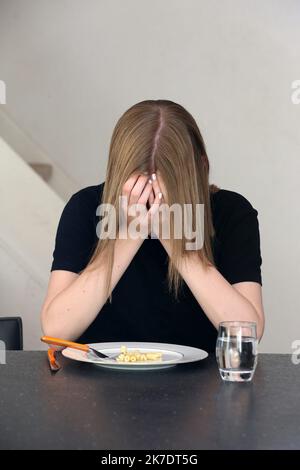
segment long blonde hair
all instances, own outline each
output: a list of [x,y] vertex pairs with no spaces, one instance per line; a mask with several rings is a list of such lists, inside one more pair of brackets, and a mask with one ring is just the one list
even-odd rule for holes
[[[101,203],[111,204],[115,207],[118,221],[118,203],[124,183],[134,174],[159,172],[167,191],[169,205],[176,203],[181,205],[186,204],[191,204],[194,219],[196,204],[204,204],[204,243],[202,249],[197,251],[198,256],[205,265],[213,264],[212,239],[214,232],[211,210],[210,197],[210,192],[216,190],[215,186],[209,186],[209,165],[205,145],[199,129],[194,119],[186,109],[177,103],[167,100],[145,100],[134,105],[125,112],[118,121],[113,132],[110,145],[107,171]],[[86,270],[93,269],[101,263],[105,263],[107,271],[106,282],[107,296],[111,296],[110,288],[112,271],[114,260],[114,249],[115,239],[104,239],[100,237]],[[168,266],[168,275],[169,287],[177,298],[182,282],[178,269],[179,263],[183,256],[188,256],[191,252],[185,250],[185,237],[181,239],[170,239],[171,255]]]

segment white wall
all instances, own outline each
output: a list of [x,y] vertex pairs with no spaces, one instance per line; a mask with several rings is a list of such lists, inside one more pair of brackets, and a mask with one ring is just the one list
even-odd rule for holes
[[40,320],[40,310],[46,291],[54,246],[54,240],[58,219],[62,211],[64,203],[34,171],[0,138],[0,161],[1,165],[0,180],[0,218],[1,222],[0,239],[0,316],[22,316],[24,328],[24,349],[43,349],[39,339],[41,335]]
[[300,303],[298,290],[300,251],[299,192],[300,106],[291,103],[291,82],[299,78],[300,2],[296,0],[125,0],[61,0],[57,1],[43,0],[0,0],[0,37],[1,77],[7,84],[7,110],[13,119],[28,132],[80,187],[96,183],[104,177],[110,136],[117,119],[131,105],[143,99],[166,98],[182,103],[194,115],[204,135],[212,164],[212,179],[223,187],[244,193],[259,211],[261,227],[265,302],[267,321],[266,333],[261,348],[268,351],[289,352],[292,340],[300,337]]
[[33,276],[14,253],[7,249],[7,246],[0,240],[0,292],[1,296],[0,305],[0,316],[21,316],[23,324],[24,349],[31,350],[38,350],[43,349],[43,343],[40,342],[41,331],[40,322],[40,314],[41,305],[45,296],[46,286]]

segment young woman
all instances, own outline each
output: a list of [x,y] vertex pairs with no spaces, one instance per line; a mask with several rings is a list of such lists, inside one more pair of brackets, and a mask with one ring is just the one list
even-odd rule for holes
[[[257,323],[258,337],[262,337],[264,326],[264,315],[262,303],[260,242],[257,212],[245,198],[237,193],[221,189],[209,184],[209,165],[204,142],[194,119],[182,106],[167,100],[147,100],[132,106],[119,120],[112,135],[106,179],[104,184],[85,188],[73,195],[65,207],[59,223],[47,295],[42,310],[42,326],[45,335],[86,343],[106,341],[148,341],[174,343],[199,347],[209,351],[214,351],[219,322],[228,320],[253,321]],[[202,247],[191,250],[187,249],[185,233],[177,239],[171,229],[169,238],[162,237],[161,231],[150,227],[162,204],[191,205],[194,217],[199,203],[204,205],[204,229]],[[137,204],[145,209],[140,224],[147,230],[146,237],[120,237],[119,215],[130,225],[134,218],[131,209]],[[97,209],[100,203],[112,205],[116,211],[116,238],[99,237],[99,227],[105,227]]]

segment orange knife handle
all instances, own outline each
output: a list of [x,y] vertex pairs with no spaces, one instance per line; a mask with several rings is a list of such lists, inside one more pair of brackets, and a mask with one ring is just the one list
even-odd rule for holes
[[57,372],[61,368],[57,360],[56,359],[55,354],[55,350],[51,349],[48,349],[48,357],[50,368],[53,371]]
[[89,346],[84,344],[81,344],[61,339],[45,336],[43,336],[40,341],[50,344],[59,346],[68,347],[88,352],[89,350]]

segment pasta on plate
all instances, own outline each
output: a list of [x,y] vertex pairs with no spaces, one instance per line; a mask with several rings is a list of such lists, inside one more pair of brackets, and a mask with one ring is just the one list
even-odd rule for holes
[[142,352],[138,350],[129,351],[126,346],[121,346],[121,353],[115,358],[119,362],[127,362],[125,363],[134,362],[144,362],[161,361],[162,359],[162,353],[160,352]]

